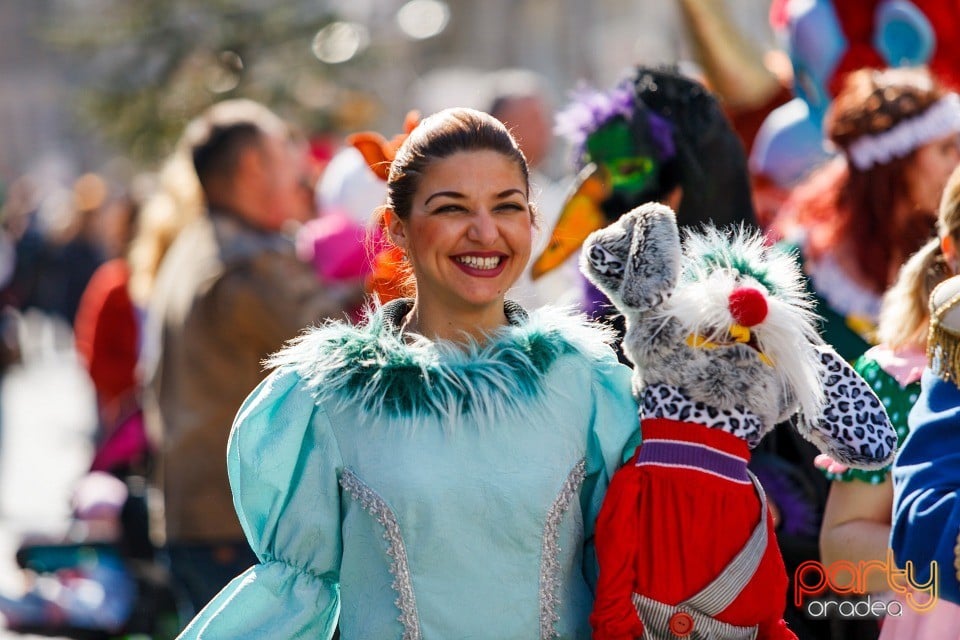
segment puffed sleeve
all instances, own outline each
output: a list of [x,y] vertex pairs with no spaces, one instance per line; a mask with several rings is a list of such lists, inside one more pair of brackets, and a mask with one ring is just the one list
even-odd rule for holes
[[632,371],[617,360],[612,350],[610,356],[599,361],[596,367],[592,388],[593,404],[590,436],[587,446],[585,474],[582,497],[585,542],[584,559],[584,572],[589,584],[595,587],[598,571],[594,544],[595,524],[606,492],[617,469],[632,456],[640,441],[638,405],[632,394],[631,379]]
[[908,560],[913,563],[911,576],[919,585],[930,582],[934,561],[939,575],[940,598],[960,604],[960,584],[957,567],[958,561],[957,547],[960,529],[960,392],[953,383],[940,380],[928,370],[923,373],[920,397],[908,416],[911,430],[899,452],[893,467],[894,497],[891,543],[897,565],[903,568]]
[[236,418],[228,444],[228,469],[235,505],[243,530],[261,562],[234,579],[204,608],[183,632],[179,638],[200,640],[282,638],[332,638],[339,614],[339,573],[341,553],[339,492],[337,476],[342,461],[326,415],[296,373],[281,368],[269,376],[245,401]]

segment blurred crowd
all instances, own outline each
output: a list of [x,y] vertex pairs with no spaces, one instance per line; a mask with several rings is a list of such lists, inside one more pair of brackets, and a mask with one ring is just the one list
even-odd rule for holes
[[[234,511],[223,458],[230,426],[245,397],[264,377],[263,361],[310,324],[360,316],[366,306],[405,294],[403,263],[383,242],[381,213],[389,162],[420,116],[413,112],[392,131],[347,132],[333,144],[249,100],[231,98],[196,114],[158,170],[121,184],[95,171],[75,178],[69,200],[52,216],[36,183],[26,175],[4,187],[0,222],[0,375],[23,364],[17,336],[22,314],[33,309],[69,325],[95,391],[98,422],[88,474],[78,482],[71,507],[73,532],[66,539],[28,540],[17,558],[24,570],[25,593],[0,595],[0,611],[9,629],[70,636],[92,631],[113,638],[136,632],[170,638],[233,577],[255,562]],[[927,2],[772,2],[770,21],[784,48],[755,52],[715,2],[682,2],[699,59],[672,69],[646,68],[641,59],[616,87],[583,88],[565,104],[553,103],[557,90],[532,69],[501,69],[483,75],[485,110],[509,126],[529,162],[539,220],[533,263],[511,294],[522,306],[573,305],[616,326],[619,320],[577,270],[578,247],[587,234],[648,200],[664,201],[676,210],[681,227],[706,223],[754,225],[798,257],[827,340],[877,389],[902,439],[925,365],[929,294],[937,284],[960,271],[957,229],[960,225],[960,85],[960,59],[946,43],[960,28],[960,6]],[[816,466],[811,445],[781,429],[758,447],[751,464],[769,493],[789,574],[805,561],[887,561],[895,488],[889,469],[868,473]],[[786,620],[801,638],[929,637],[877,620],[812,619],[791,602]],[[879,580],[868,589],[881,594],[890,586]],[[95,582],[101,597],[86,597]]]

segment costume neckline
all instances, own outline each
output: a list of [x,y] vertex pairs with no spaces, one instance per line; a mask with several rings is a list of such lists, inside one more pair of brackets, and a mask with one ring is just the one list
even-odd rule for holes
[[400,323],[414,302],[408,299],[398,299],[371,309],[358,325],[334,321],[309,330],[269,360],[271,366],[295,369],[319,403],[343,409],[360,407],[373,418],[405,420],[415,416],[432,416],[451,426],[467,414],[486,424],[523,412],[544,399],[544,380],[558,357],[571,356],[593,363],[616,358],[609,345],[611,332],[574,313],[553,308],[539,309],[530,314],[514,302],[505,302],[506,315],[511,323],[490,332],[485,340],[471,339],[464,343],[423,338],[407,341],[399,334]]
[[[414,298],[399,298],[390,301],[383,305],[382,310],[384,320],[387,326],[396,336],[400,335],[405,316],[412,310],[414,303]],[[529,314],[520,304],[508,299],[504,299],[504,310],[509,326],[518,327],[529,320]]]

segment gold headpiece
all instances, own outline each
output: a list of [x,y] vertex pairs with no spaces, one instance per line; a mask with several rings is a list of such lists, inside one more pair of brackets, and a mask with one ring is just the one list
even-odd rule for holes
[[943,380],[950,381],[960,386],[960,276],[955,276],[938,285],[930,296],[930,309],[931,315],[927,346],[927,355],[930,369]]

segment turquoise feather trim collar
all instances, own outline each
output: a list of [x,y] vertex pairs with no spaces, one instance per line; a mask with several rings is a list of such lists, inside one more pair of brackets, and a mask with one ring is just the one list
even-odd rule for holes
[[543,379],[553,363],[562,355],[574,354],[589,362],[616,359],[608,343],[614,338],[610,329],[587,321],[583,316],[554,309],[541,309],[528,314],[512,301],[504,305],[510,325],[496,331],[483,344],[473,341],[464,346],[442,341],[419,340],[410,344],[399,333],[398,326],[413,304],[404,298],[372,310],[360,325],[333,322],[309,330],[272,357],[268,365],[296,370],[320,402],[330,401],[361,408],[378,418],[405,418],[430,415],[451,422],[468,415],[478,419],[500,419],[543,397]]

